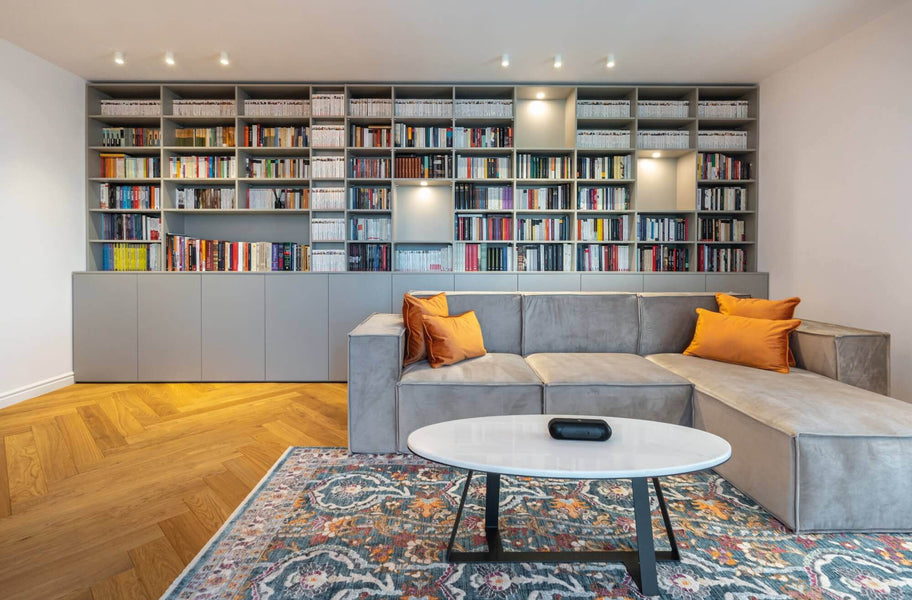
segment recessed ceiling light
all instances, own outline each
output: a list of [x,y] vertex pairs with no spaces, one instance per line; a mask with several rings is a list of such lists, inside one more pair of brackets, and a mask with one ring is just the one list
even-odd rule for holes
[[230,65],[230,62],[228,53],[224,51],[221,51],[219,61],[221,65],[226,66]]
[[510,59],[509,54],[504,53],[501,58],[501,66],[505,68],[510,66]]
[[164,61],[167,65],[172,66],[176,65],[174,54],[170,51],[165,53],[164,57]]
[[616,64],[614,55],[613,54],[609,54],[606,61],[606,68],[614,68]]
[[121,51],[116,51],[114,54],[114,62],[119,65],[125,65],[125,60],[124,55]]
[[659,152],[653,152],[651,156],[653,157],[651,158],[659,158],[661,157],[661,153]]
[[424,187],[428,186],[428,182],[424,180],[423,179],[420,183],[420,185]]
[[554,58],[554,68],[558,69],[561,68],[563,64],[562,59],[562,55],[560,54],[556,54]]
[[540,100],[545,98],[545,93],[540,91],[536,94],[536,98]]

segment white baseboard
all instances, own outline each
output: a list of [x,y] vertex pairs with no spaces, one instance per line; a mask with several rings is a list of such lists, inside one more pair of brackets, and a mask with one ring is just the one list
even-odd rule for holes
[[0,393],[0,408],[8,407],[23,401],[57,390],[75,383],[73,371],[6,392]]

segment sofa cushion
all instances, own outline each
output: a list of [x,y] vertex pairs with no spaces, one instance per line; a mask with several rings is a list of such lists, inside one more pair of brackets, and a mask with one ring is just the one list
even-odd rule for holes
[[674,352],[681,353],[692,340],[697,319],[696,307],[714,311],[718,308],[714,293],[682,293],[678,294],[658,293],[642,293],[638,295],[639,336],[637,353],[643,356],[653,354]]
[[636,295],[631,293],[526,293],[523,297],[523,355],[547,352],[636,352],[638,331],[637,300]]
[[687,425],[692,421],[692,386],[689,381],[635,354],[615,353],[540,353],[527,356],[526,360],[544,384],[544,412],[551,414],[574,414],[638,418]]
[[540,380],[522,358],[517,354],[491,353],[481,357],[467,360],[454,365],[433,369],[425,360],[405,368],[397,387],[398,449],[402,452],[407,452],[407,437],[415,429],[438,422],[471,417],[516,414],[542,414],[542,386]]
[[661,354],[646,358],[694,382],[694,425],[728,439],[733,449],[731,460],[715,469],[791,528],[800,531],[912,531],[912,483],[903,475],[912,459],[912,404],[856,388],[798,368],[784,374],[676,354]]
[[[481,327],[487,352],[518,354],[522,351],[522,295],[514,292],[471,292],[447,291],[446,296],[450,315],[457,315],[474,310]],[[411,292],[416,296],[426,297],[439,293],[431,291]]]

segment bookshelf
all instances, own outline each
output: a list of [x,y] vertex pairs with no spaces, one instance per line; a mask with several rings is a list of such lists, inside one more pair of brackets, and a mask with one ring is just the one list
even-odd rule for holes
[[[168,236],[247,243],[274,242],[309,246],[311,257],[300,268],[314,271],[471,272],[475,269],[509,273],[544,270],[649,273],[671,264],[681,272],[757,272],[758,91],[756,86],[296,84],[91,83],[87,85],[87,269],[168,270]],[[113,153],[126,156],[105,173],[101,168]],[[750,172],[732,173],[735,161],[750,165]],[[130,114],[107,114],[111,101],[129,101],[113,111]],[[136,240],[116,239],[128,231],[142,231]],[[119,139],[123,146],[105,145]]]

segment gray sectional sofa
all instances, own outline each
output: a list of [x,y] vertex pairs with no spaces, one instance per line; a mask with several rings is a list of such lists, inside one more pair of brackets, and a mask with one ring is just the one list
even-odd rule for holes
[[354,329],[349,336],[349,445],[352,452],[405,452],[409,432],[434,422],[485,415],[555,413],[643,418],[697,427],[722,436],[733,445],[732,459],[715,470],[795,531],[912,531],[912,405],[886,396],[889,378],[889,335],[806,321],[790,340],[799,366],[788,375],[681,355],[693,335],[697,307],[718,310],[713,294],[447,292],[450,314],[476,310],[488,355],[436,370],[423,361],[402,369],[405,335],[401,315],[374,314]]

